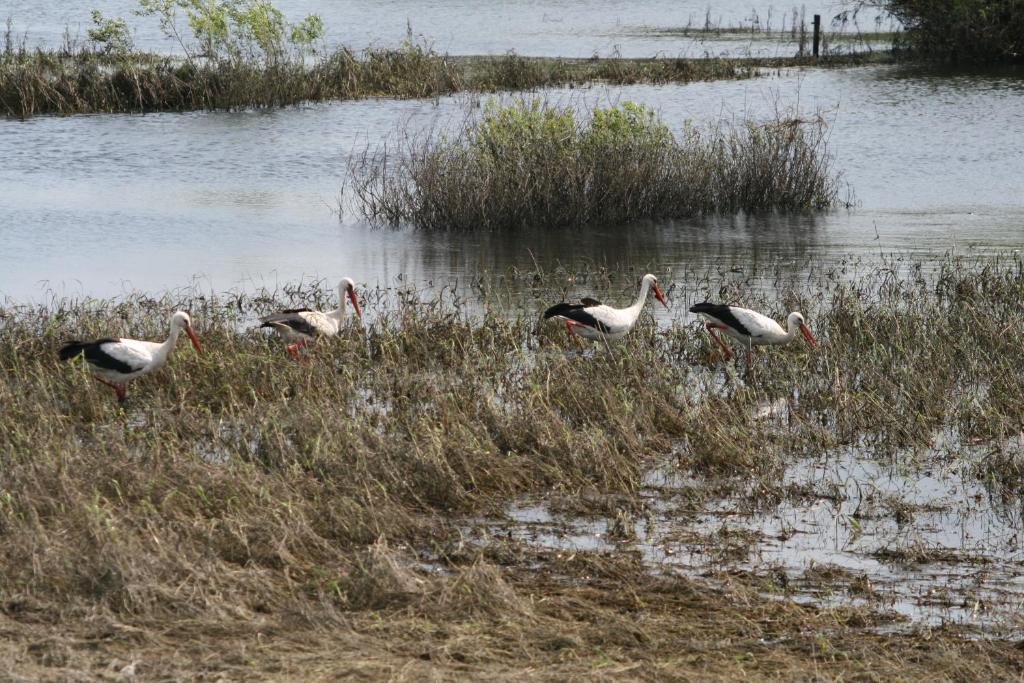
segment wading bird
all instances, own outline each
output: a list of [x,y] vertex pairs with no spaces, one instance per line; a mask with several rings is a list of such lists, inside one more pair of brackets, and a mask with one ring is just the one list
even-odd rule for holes
[[715,331],[720,330],[741,343],[750,351],[757,345],[782,345],[794,341],[799,331],[811,346],[816,346],[816,340],[805,323],[803,315],[798,312],[791,312],[787,319],[788,330],[784,330],[775,320],[753,310],[732,306],[702,302],[691,307],[689,312],[703,315],[710,320],[705,325],[710,335],[724,351],[727,361],[733,354]]
[[187,334],[196,350],[202,354],[202,347],[192,328],[190,316],[185,311],[178,311],[171,317],[169,338],[162,343],[123,338],[104,338],[93,341],[69,341],[59,351],[59,358],[64,361],[83,355],[96,380],[114,389],[121,403],[126,399],[126,382],[160,368],[166,363],[182,330]]
[[350,278],[345,277],[339,284],[339,307],[326,313],[305,308],[299,309],[289,309],[261,318],[261,327],[270,327],[289,342],[286,348],[291,355],[298,359],[298,348],[317,338],[335,336],[340,329],[346,310],[346,295],[351,302],[357,316],[361,317],[361,311],[355,291],[355,282]]
[[570,334],[577,334],[585,338],[595,340],[614,340],[622,338],[632,329],[647,299],[648,292],[652,289],[656,298],[668,309],[668,303],[658,285],[656,276],[647,273],[642,279],[639,294],[634,303],[627,308],[619,309],[608,306],[592,298],[583,298],[579,304],[561,303],[548,308],[544,314],[545,320],[554,317],[564,320]]

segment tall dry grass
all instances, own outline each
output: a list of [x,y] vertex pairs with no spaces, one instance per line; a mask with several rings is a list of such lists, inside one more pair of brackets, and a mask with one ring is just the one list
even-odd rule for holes
[[[279,344],[248,328],[258,315],[283,304],[317,304],[331,289],[277,295],[131,297],[115,301],[65,301],[0,308],[0,604],[13,634],[57,623],[64,632],[91,632],[97,625],[133,642],[167,643],[169,638],[268,637],[345,631],[355,614],[371,614],[382,629],[392,620],[411,643],[424,624],[533,624],[547,608],[529,598],[539,586],[514,583],[537,557],[522,550],[484,560],[463,542],[461,526],[523,494],[558,491],[569,502],[586,490],[617,494],[616,514],[644,509],[637,496],[647,464],[673,459],[698,480],[735,479],[762,502],[780,491],[782,470],[801,457],[846,445],[886,460],[944,440],[951,463],[970,464],[995,490],[1020,495],[1019,455],[1013,440],[1024,425],[1024,398],[1018,378],[1024,351],[1011,332],[1023,323],[1024,267],[1019,261],[985,264],[948,261],[930,273],[910,263],[863,271],[819,270],[777,295],[753,294],[736,273],[708,273],[694,297],[734,298],[776,316],[799,307],[823,344],[813,351],[801,345],[761,353],[750,377],[716,360],[702,327],[685,318],[660,329],[647,317],[623,344],[580,351],[559,327],[542,324],[536,311],[469,307],[448,297],[364,295],[371,320],[311,349],[307,363],[291,362]],[[168,311],[188,307],[208,353],[198,357],[184,344],[160,373],[135,381],[126,412],[79,366],[58,363],[54,352],[64,338],[123,333],[154,339],[166,333]],[[578,570],[590,577],[621,577],[621,558],[591,558]],[[594,293],[613,301],[633,294],[633,279],[615,277]],[[560,295],[562,280],[537,273],[534,295],[545,301]],[[782,400],[787,406],[787,420],[761,420],[758,407]],[[716,597],[694,593],[695,609]],[[523,641],[524,657],[544,646]],[[543,628],[570,621],[571,609]]]

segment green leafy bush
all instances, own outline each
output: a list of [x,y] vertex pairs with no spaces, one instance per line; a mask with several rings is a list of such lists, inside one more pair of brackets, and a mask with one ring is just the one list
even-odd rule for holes
[[[296,24],[287,22],[282,12],[266,0],[139,0],[138,14],[145,16],[157,16],[165,35],[177,41],[191,60],[199,56],[213,61],[256,62],[273,65],[292,58],[301,58],[310,52],[323,35],[323,23],[318,15],[309,15]],[[180,23],[181,13],[198,46],[189,43]]]
[[134,45],[131,32],[126,21],[122,18],[109,19],[104,17],[101,11],[93,9],[91,13],[91,19],[94,26],[87,31],[87,38],[93,43],[105,54],[124,57],[132,53],[134,49]]

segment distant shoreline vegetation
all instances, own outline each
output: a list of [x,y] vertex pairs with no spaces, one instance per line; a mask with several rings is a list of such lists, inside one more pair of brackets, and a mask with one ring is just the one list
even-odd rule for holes
[[513,53],[497,56],[451,56],[437,52],[427,43],[409,38],[398,48],[367,48],[359,53],[345,46],[329,51],[323,43],[323,22],[314,14],[292,24],[270,3],[254,0],[140,0],[137,14],[157,17],[166,37],[178,46],[180,55],[157,54],[136,49],[128,22],[123,18],[109,18],[94,10],[85,43],[71,41],[56,49],[32,49],[14,36],[9,22],[0,51],[0,112],[9,117],[59,114],[246,109],[285,106],[302,102],[379,97],[410,98],[434,97],[462,91],[522,90],[599,81],[619,84],[680,82],[754,77],[760,69],[812,64],[845,65],[892,59],[883,53],[828,56],[818,61],[808,57],[725,59],[652,58],[648,59],[608,58],[572,59],[525,57]]
[[898,20],[905,28],[905,39],[916,56],[929,59],[957,63],[979,64],[994,63],[1024,63],[1024,4],[1019,0],[949,0],[943,3],[932,0],[864,0],[861,4],[865,6],[880,6]]
[[410,226],[430,230],[512,229],[541,226],[570,227],[737,211],[805,211],[826,209],[840,204],[841,177],[833,169],[824,120],[778,117],[775,121],[699,128],[687,122],[681,135],[674,135],[653,111],[644,105],[628,102],[580,116],[573,109],[518,98],[505,106],[491,99],[480,116],[453,133],[404,137],[394,144],[368,150],[350,165],[350,175],[359,211],[372,223],[381,226]]

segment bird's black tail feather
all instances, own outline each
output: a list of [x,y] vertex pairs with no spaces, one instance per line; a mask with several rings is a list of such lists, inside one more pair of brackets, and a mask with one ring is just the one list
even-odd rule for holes
[[61,347],[58,353],[60,360],[64,361],[72,359],[83,353],[86,349],[88,342],[83,342],[75,340],[71,340]]
[[723,312],[723,309],[728,309],[727,305],[715,304],[706,301],[701,303],[695,304],[689,308],[689,312],[697,314],[703,313],[717,317]]
[[572,304],[563,302],[555,305],[549,308],[544,312],[543,317],[546,319],[556,316],[566,316],[572,312],[580,309],[584,306],[577,304]]

